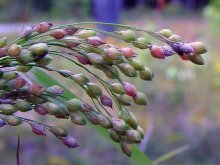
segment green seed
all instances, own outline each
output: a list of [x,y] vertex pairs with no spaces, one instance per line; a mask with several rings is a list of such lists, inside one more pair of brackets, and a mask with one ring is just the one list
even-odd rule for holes
[[13,71],[8,71],[10,72],[4,72],[3,77],[2,75],[2,79],[7,80],[8,81],[17,77],[19,75],[17,73]]
[[1,39],[0,37],[0,48],[4,47],[5,45],[6,47],[7,39],[6,37],[2,37]]
[[61,137],[66,137],[67,135],[67,129],[66,131],[63,127],[59,126],[52,126],[51,125],[50,130],[54,135]]
[[31,51],[24,49],[22,49],[18,57],[18,61],[24,64],[26,64],[34,61],[34,58],[35,60],[33,53],[32,55]]
[[45,57],[41,59],[36,62],[37,64],[38,65],[44,67],[50,64],[53,59],[51,56],[48,55],[46,56]]
[[70,113],[70,117],[72,122],[77,125],[86,125],[86,120],[82,113],[76,112],[72,112],[74,113]]
[[149,44],[150,46],[150,43],[147,39],[143,37],[139,37],[137,40],[132,42],[132,45],[140,49],[147,49],[148,47]]
[[119,143],[121,141],[121,137],[120,136],[115,130],[111,129],[109,131],[111,139],[116,142]]
[[129,64],[123,63],[124,64],[120,64],[119,67],[120,71],[125,75],[128,77],[136,77],[137,75],[137,73],[135,69]]
[[169,29],[163,29],[158,32],[156,32],[166,38],[168,38],[173,34],[171,30]]
[[20,66],[16,66],[16,70],[20,72],[24,72],[24,73],[29,71],[30,69],[31,71],[32,66],[26,66],[18,65]]
[[137,130],[139,133],[142,139],[144,138],[144,132],[143,127],[142,129],[139,125],[137,128]]
[[117,100],[118,100],[119,103],[126,106],[131,106],[132,104],[132,98],[129,96],[125,94],[121,95],[120,95]]
[[34,55],[39,56],[43,56],[47,54],[48,52],[48,45],[45,43],[38,43],[36,44],[35,44],[31,46],[28,48]]
[[97,85],[94,83],[90,82],[88,83],[87,84],[87,88],[88,86],[87,94],[88,92],[89,96],[93,98],[97,98],[97,97],[101,96],[102,92],[101,88]]
[[10,115],[16,112],[17,111],[16,107],[10,104],[0,104],[0,111],[4,112],[3,113],[3,114]]
[[51,102],[47,102],[43,104],[43,106],[44,104],[46,108],[50,115],[54,115],[57,114],[62,113],[62,109],[60,108],[61,107],[56,104]]
[[32,108],[31,104],[24,100],[20,99],[19,99],[14,102],[14,106],[20,111],[22,112],[26,112],[32,110]]
[[143,71],[144,69],[144,64],[143,64],[139,61],[135,59],[130,59],[129,62],[132,67],[136,70],[139,71]]
[[97,34],[95,31],[91,30],[82,30],[78,33],[78,37],[84,39],[86,39],[93,36],[96,36]]
[[76,98],[73,98],[73,99],[66,101],[65,104],[67,108],[68,111],[70,112],[74,112],[81,111],[83,108],[84,107],[82,101]]
[[130,112],[129,114],[129,118],[128,118],[127,122],[133,129],[137,129],[138,127],[137,119],[136,118],[134,114]]
[[148,101],[146,95],[145,94],[141,92],[137,92],[137,94],[133,99],[136,104],[141,105],[147,105]]
[[17,126],[21,124],[22,122],[22,121],[19,117],[10,115],[5,117],[5,121],[6,121],[8,125],[15,126]]
[[134,32],[131,30],[126,30],[124,31],[120,31],[119,34],[120,34],[122,39],[127,42],[131,42],[136,40],[136,36]]
[[77,84],[82,85],[86,85],[89,81],[89,80],[84,74],[80,73],[78,74],[76,74],[72,76],[72,78]]
[[14,57],[20,56],[19,55],[22,48],[21,46],[16,44],[13,44],[9,47],[8,52],[9,56]]
[[139,77],[143,80],[151,81],[152,80],[154,76],[152,72],[149,68],[145,67],[145,69],[144,70],[139,72]]
[[124,86],[122,84],[118,83],[113,83],[112,85],[111,83],[111,88],[114,93],[120,94],[124,94],[125,92]]

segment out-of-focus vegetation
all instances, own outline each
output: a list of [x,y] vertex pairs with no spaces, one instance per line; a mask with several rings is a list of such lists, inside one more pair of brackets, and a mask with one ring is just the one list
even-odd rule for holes
[[[220,146],[219,138],[220,130],[220,114],[219,110],[220,106],[220,73],[219,42],[220,2],[219,0],[213,0],[202,10],[204,15],[199,11],[193,11],[185,17],[182,16],[186,9],[179,6],[181,10],[177,9],[175,5],[168,4],[163,11],[166,15],[165,17],[157,10],[141,8],[141,13],[136,9],[123,12],[123,23],[149,28],[156,30],[163,28],[170,28],[176,33],[181,35],[189,41],[197,39],[206,43],[209,51],[205,58],[206,64],[202,67],[197,67],[187,62],[183,63],[178,57],[162,61],[155,61],[144,51],[139,52],[139,57],[151,67],[155,75],[155,79],[153,83],[142,83],[138,81],[133,82],[139,85],[139,89],[145,92],[149,100],[149,105],[147,109],[136,109],[134,106],[134,112],[145,129],[146,135],[150,138],[140,145],[140,146],[151,159],[155,159],[168,152],[184,145],[188,145],[189,149],[166,162],[166,164],[218,164],[220,161],[220,156],[219,152]],[[129,160],[108,143],[95,133],[87,128],[73,128],[71,124],[68,130],[73,132],[77,139],[82,139],[83,146],[75,150],[69,150],[61,146],[57,140],[52,137],[48,137],[48,139],[41,139],[30,136],[31,132],[22,127],[19,131],[23,131],[21,137],[21,142],[22,160],[25,162],[35,161],[41,164],[47,161],[51,164],[59,163],[64,164],[96,164],[104,163],[109,164],[131,164]],[[87,0],[81,1],[71,1],[69,0],[65,2],[57,0],[53,1],[53,6],[46,12],[41,12],[31,11],[29,2],[24,0],[22,4],[24,10],[20,11],[8,12],[10,5],[13,6],[12,1],[4,0],[0,0],[0,16],[1,22],[10,22],[19,20],[28,21],[39,19],[62,19],[68,15],[72,15],[73,19],[80,19],[84,21],[91,17],[91,1]],[[14,162],[16,143],[15,139],[17,134],[12,131],[8,133],[6,128],[1,128],[0,135],[3,140],[0,143],[0,162],[6,163],[10,163]],[[69,65],[64,61],[58,61],[53,64],[62,68],[62,65]],[[63,84],[69,85],[69,89],[74,88],[71,83],[63,80]],[[77,6],[74,5],[71,7],[70,3],[77,3]],[[27,14],[15,14],[18,12],[29,13]],[[79,90],[79,95],[83,94]]]

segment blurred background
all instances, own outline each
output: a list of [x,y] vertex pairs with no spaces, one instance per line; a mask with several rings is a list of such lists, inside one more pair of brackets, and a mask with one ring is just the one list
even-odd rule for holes
[[[188,42],[200,40],[205,43],[209,52],[204,55],[206,64],[203,66],[197,66],[189,62],[183,61],[176,56],[162,60],[153,59],[146,50],[141,51],[135,50],[139,55],[138,58],[153,70],[155,76],[154,82],[145,82],[135,79],[130,81],[136,84],[138,89],[147,95],[149,102],[148,108],[132,107],[131,110],[137,117],[141,125],[145,130],[145,139],[139,146],[143,152],[147,154],[153,160],[166,153],[183,146],[189,146],[188,150],[164,162],[164,164],[220,164],[220,143],[219,139],[220,135],[220,64],[219,51],[220,4],[220,0],[61,0],[0,0],[0,37],[7,36],[10,42],[17,37],[23,26],[45,21],[49,21],[57,25],[82,21],[94,21],[113,22],[131,25],[156,31],[166,28],[172,29],[173,32],[183,37]],[[134,164],[125,156],[119,151],[113,147],[111,143],[103,138],[90,127],[74,126],[69,122],[52,120],[52,118],[40,118],[40,120],[54,124],[56,123],[63,124],[69,131],[79,142],[82,145],[78,148],[71,150],[60,144],[59,140],[50,135],[45,138],[34,136],[29,128],[23,127],[15,128],[3,127],[0,131],[0,164],[7,165],[15,164],[15,156],[17,141],[17,133],[21,138],[21,160],[23,165],[30,164],[39,165],[43,164],[58,165],[81,165],[122,164],[130,165]],[[53,64],[55,67],[68,69],[80,72],[80,69],[73,67],[75,66],[66,67],[66,60],[61,62],[57,60]],[[75,91],[73,84],[69,81],[61,80],[64,85]],[[99,28],[110,31],[115,30],[112,28],[100,26]],[[157,43],[155,39],[149,38],[150,41]],[[77,91],[77,94],[83,95],[82,91]],[[114,43],[120,46],[121,43]],[[56,78],[58,75],[51,75]]]

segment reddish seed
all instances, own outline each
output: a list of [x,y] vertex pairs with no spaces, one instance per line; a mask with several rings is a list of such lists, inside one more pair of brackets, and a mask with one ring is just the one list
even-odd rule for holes
[[150,47],[150,52],[153,57],[159,59],[165,59],[165,55],[161,47],[153,45]]
[[55,38],[56,39],[62,39],[66,34],[65,30],[61,29],[58,29],[54,30],[52,33],[51,31],[51,36]]
[[38,84],[33,84],[29,86],[29,92],[35,95],[40,95],[45,91],[44,87]]
[[130,83],[129,82],[125,82],[124,85],[125,92],[128,96],[135,97],[137,94],[136,87]]
[[66,34],[67,35],[71,35],[75,34],[78,30],[78,28],[72,27],[68,27],[64,29]]
[[186,54],[182,54],[184,55],[180,56],[181,59],[187,61],[191,60],[190,59],[188,55]]
[[53,26],[52,23],[48,22],[42,22],[34,26],[34,30],[39,33],[45,33],[46,32]]
[[92,36],[94,37],[90,37],[86,39],[87,43],[93,46],[99,46],[104,44],[106,43],[102,41],[102,39],[96,36]]
[[90,61],[86,56],[82,55],[77,55],[76,57],[79,62],[84,65],[91,65],[91,62]]
[[125,48],[121,48],[121,52],[125,57],[126,58],[131,58],[136,57],[136,55],[131,48],[127,47],[123,47]]

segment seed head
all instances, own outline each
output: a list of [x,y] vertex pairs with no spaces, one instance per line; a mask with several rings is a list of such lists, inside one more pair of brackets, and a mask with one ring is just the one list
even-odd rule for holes
[[42,22],[34,26],[34,30],[39,33],[45,33],[46,32],[53,26],[52,23],[48,22]]
[[137,40],[132,42],[132,45],[140,49],[147,49],[149,44],[150,44],[148,40],[147,39],[143,37],[139,37]]
[[31,104],[26,101],[21,99],[17,99],[14,103],[13,105],[20,111],[22,112],[26,112],[32,110],[32,108]]
[[83,109],[83,105],[82,101],[76,98],[73,98],[73,99],[66,101],[65,100],[65,104],[66,106],[68,111],[70,112],[74,112],[81,111]]
[[138,60],[134,59],[130,59],[129,62],[129,63],[135,70],[139,71],[143,71],[144,69],[144,64],[143,64]]
[[63,127],[59,126],[50,126],[49,128],[52,133],[57,136],[62,137],[66,137],[67,136],[67,132]]
[[142,129],[139,125],[137,128],[137,130],[139,133],[142,139],[144,138],[144,132],[143,127]]
[[127,130],[125,134],[127,142],[130,143],[140,143],[141,141],[141,137],[138,131],[132,129],[128,129],[130,130]]
[[70,117],[72,122],[77,125],[86,125],[86,120],[82,113],[78,112],[72,112],[71,114],[70,112]]
[[147,105],[148,101],[146,95],[145,94],[141,92],[137,92],[135,97],[133,97],[134,102],[139,105]]
[[72,76],[72,77],[75,82],[80,85],[87,85],[85,84],[89,83],[89,79],[83,74],[81,73],[79,73]]
[[128,127],[124,120],[113,117],[112,119],[111,117],[111,123],[113,127],[114,130],[119,131],[124,131],[128,130]]
[[22,64],[26,64],[30,62],[33,62],[35,58],[31,51],[30,51],[26,49],[22,49],[18,57],[17,56],[18,61],[22,63]]
[[166,38],[168,38],[173,34],[171,30],[169,29],[163,29],[158,32],[156,32]]
[[152,80],[154,76],[152,72],[149,68],[145,67],[144,70],[139,72],[139,76],[142,80],[151,81]]
[[9,47],[8,52],[9,56],[14,57],[18,57],[22,48],[21,46],[16,44],[13,44]]
[[95,36],[91,36],[93,37],[90,37],[86,39],[87,43],[91,45],[97,47],[95,46],[100,46],[106,43],[101,39],[102,38]]
[[125,58],[129,59],[130,58],[136,57],[136,55],[131,48],[127,47],[123,47],[125,48],[121,48],[120,50],[123,56],[124,54]]
[[25,37],[29,36],[33,31],[34,30],[34,26],[27,26],[23,28],[19,36],[22,38]]
[[79,145],[75,139],[76,138],[70,137],[72,136],[69,136],[62,138],[62,143],[68,147],[69,148],[75,148],[79,146]]
[[125,94],[127,94],[127,95],[132,97],[136,97],[137,93],[136,87],[130,83],[129,82],[125,82],[124,84]]
[[0,104],[0,110],[1,110],[3,114],[10,115],[16,112],[17,111],[16,107],[10,104]]
[[38,96],[42,94],[45,90],[46,89],[42,86],[38,84],[31,84],[28,89],[28,90],[30,93]]
[[3,48],[5,45],[6,47],[7,39],[6,37],[2,37],[1,39],[0,37],[0,48]]
[[75,34],[78,30],[79,29],[73,26],[70,26],[64,29],[66,34],[67,35],[71,35]]
[[202,42],[193,42],[189,44],[192,46],[192,47],[195,54],[202,54],[207,52],[207,50],[205,46]]
[[44,67],[48,65],[52,62],[53,58],[50,56],[48,55],[46,56],[41,59],[37,60],[36,64],[39,66]]
[[64,89],[57,85],[53,85],[55,86],[48,87],[46,90],[46,91],[48,94],[58,96],[64,93]]
[[101,102],[104,106],[111,107],[112,109],[112,99],[107,96],[108,95],[102,94],[100,98]]
[[113,83],[112,85],[111,83],[111,88],[114,93],[120,94],[124,94],[125,92],[124,86],[122,84],[118,83]]
[[11,115],[9,115],[5,117],[5,120],[8,125],[13,126],[17,126],[23,123],[22,122],[22,121],[19,117]]
[[84,65],[91,65],[92,64],[87,56],[83,55],[77,55],[76,57],[79,62]]
[[87,92],[88,93],[90,97],[95,98],[96,98],[102,95],[102,91],[100,87],[94,83],[90,82],[88,83],[87,84],[88,89]]
[[29,47],[28,49],[36,56],[45,56],[48,52],[48,45],[45,43],[38,43],[36,44],[35,44]]
[[31,124],[32,131],[34,134],[42,136],[46,136],[46,130],[44,126],[40,124],[36,123],[31,123],[30,126]]
[[55,29],[57,30],[53,30],[50,35],[56,39],[61,39],[65,37],[66,33],[66,31],[62,29]]
[[136,36],[134,32],[131,30],[127,30],[123,31],[119,31],[119,33],[122,39],[127,42],[131,42],[136,40]]
[[118,60],[122,58],[122,55],[120,51],[115,48],[111,47],[109,49],[108,47],[105,51],[105,56],[110,59],[113,60]]
[[152,45],[150,48],[150,52],[152,56],[153,57],[159,59],[165,59],[165,55],[163,49],[162,48],[158,46]]
[[121,137],[120,136],[114,129],[110,129],[109,131],[111,139],[118,143],[121,141]]
[[52,115],[58,114],[62,113],[62,110],[59,105],[56,104],[52,102],[47,102],[43,104],[46,108],[49,114]]
[[121,144],[121,148],[122,152],[128,156],[129,157],[131,157],[132,152],[132,148],[131,144],[127,143],[122,141]]
[[182,37],[178,36],[180,35],[172,34],[174,35],[171,35],[168,39],[175,42],[179,42],[183,41]]
[[125,76],[130,77],[136,77],[137,76],[137,72],[136,71],[130,64],[126,63],[123,63],[119,65],[119,68],[120,70]]
[[38,113],[40,115],[45,115],[49,113],[47,110],[46,104],[41,104],[43,105],[40,104],[36,106],[35,105],[34,111]]
[[2,127],[6,125],[7,125],[5,121],[1,118],[0,119],[0,127]]
[[96,36],[97,34],[95,31],[91,30],[82,30],[78,33],[78,37],[84,39],[86,39],[93,36]]
[[205,64],[204,60],[200,54],[194,54],[191,58],[190,56],[190,61],[194,63],[195,64],[200,65],[204,65]]

